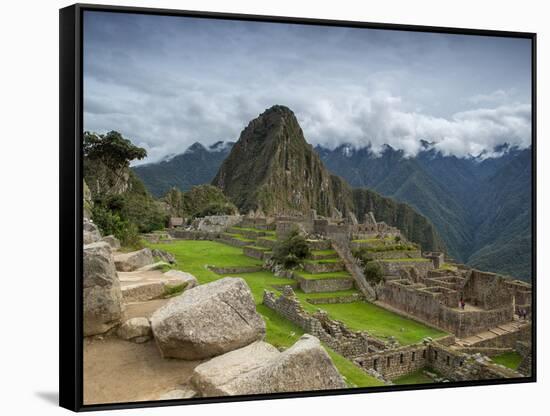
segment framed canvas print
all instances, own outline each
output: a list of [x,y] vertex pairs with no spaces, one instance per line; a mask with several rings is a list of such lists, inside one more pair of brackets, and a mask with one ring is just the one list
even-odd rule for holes
[[533,382],[536,378],[535,159],[536,108],[535,33],[526,33],[88,5],[76,5],[60,10],[60,405],[73,410],[89,410],[497,384]]

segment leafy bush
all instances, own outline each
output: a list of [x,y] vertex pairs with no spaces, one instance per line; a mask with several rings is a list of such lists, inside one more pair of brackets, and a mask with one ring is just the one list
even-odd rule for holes
[[203,209],[199,212],[194,215],[194,217],[202,217],[216,215],[230,215],[235,214],[235,207],[233,204],[227,203],[214,202],[209,204]]
[[370,250],[365,247],[362,247],[358,249],[353,251],[353,255],[363,264],[365,264],[374,259],[370,253]]
[[112,211],[104,206],[99,204],[95,204],[92,211],[92,218],[94,222],[98,227],[103,235],[113,235],[118,238],[123,246],[128,247],[141,248],[141,243],[137,228],[134,224],[130,223],[128,220],[122,219],[118,213]]
[[364,271],[366,279],[371,283],[375,284],[380,283],[383,279],[383,271],[381,267],[378,263],[374,262],[368,262],[364,267]]
[[282,265],[286,268],[291,268],[295,267],[310,254],[309,247],[305,238],[300,234],[298,230],[292,230],[286,238],[274,245],[273,252],[273,258],[277,263]]

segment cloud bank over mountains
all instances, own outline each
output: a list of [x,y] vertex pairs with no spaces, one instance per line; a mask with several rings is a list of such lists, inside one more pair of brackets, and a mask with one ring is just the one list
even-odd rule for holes
[[379,30],[222,21],[203,19],[86,12],[84,27],[84,129],[100,132],[116,129],[149,151],[147,162],[158,160],[167,155],[182,152],[195,141],[208,145],[220,140],[235,140],[249,121],[274,104],[286,105],[294,111],[309,142],[332,148],[345,142],[359,148],[368,145],[377,153],[386,143],[413,156],[422,148],[422,140],[430,142],[445,155],[467,156],[483,153],[491,157],[494,148],[505,143],[524,149],[531,143],[530,44],[528,40]]

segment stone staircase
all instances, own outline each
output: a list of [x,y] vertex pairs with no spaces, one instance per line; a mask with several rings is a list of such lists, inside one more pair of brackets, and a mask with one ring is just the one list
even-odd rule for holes
[[483,345],[498,341],[498,338],[504,336],[509,336],[522,330],[531,325],[531,321],[525,321],[515,320],[508,323],[499,325],[488,330],[465,338],[456,339],[456,345],[464,347],[474,347],[479,345]]

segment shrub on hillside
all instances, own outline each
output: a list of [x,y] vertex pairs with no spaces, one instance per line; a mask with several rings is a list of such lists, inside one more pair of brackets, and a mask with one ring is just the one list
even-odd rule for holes
[[199,212],[194,215],[194,217],[201,217],[217,215],[231,215],[235,214],[236,210],[235,206],[230,203],[223,203],[215,202],[209,204],[203,209]]
[[97,225],[103,236],[109,235],[113,235],[120,240],[121,244],[126,247],[141,248],[141,243],[138,231],[136,226],[127,220],[121,218],[119,214],[101,205],[97,204],[93,206],[92,215],[92,219],[96,225]]
[[280,264],[289,269],[295,267],[304,259],[309,255],[310,251],[306,239],[300,234],[298,230],[292,230],[285,239],[276,243],[273,249],[273,258],[276,263]]
[[377,284],[381,282],[383,279],[383,271],[380,265],[376,262],[368,262],[364,267],[364,271],[367,281],[373,284]]

